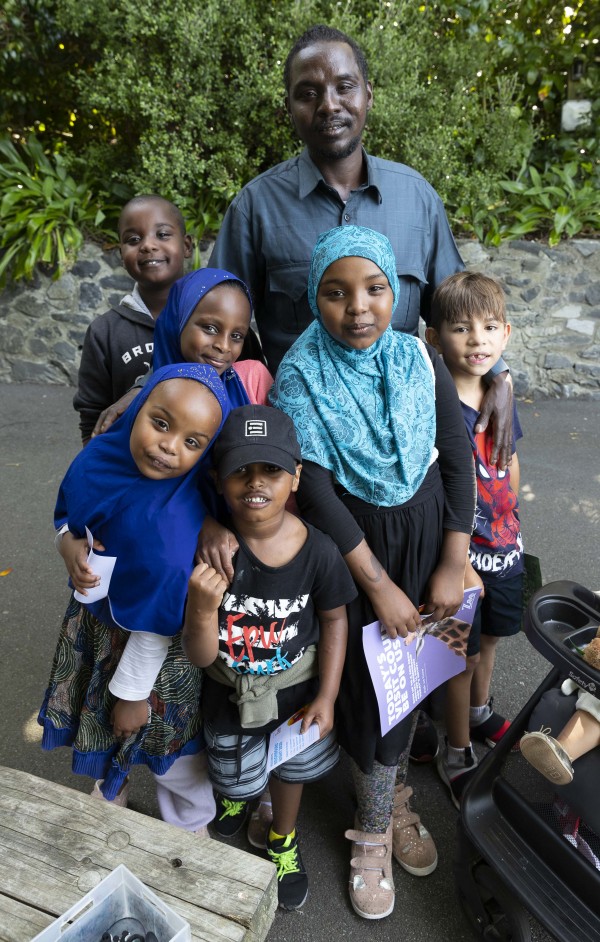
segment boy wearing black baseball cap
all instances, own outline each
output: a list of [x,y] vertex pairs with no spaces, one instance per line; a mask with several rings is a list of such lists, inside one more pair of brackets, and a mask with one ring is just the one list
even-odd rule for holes
[[[190,579],[183,641],[189,660],[207,670],[202,694],[210,776],[219,793],[218,809],[232,818],[231,834],[245,822],[250,803],[269,784],[273,806],[273,823],[267,838],[267,852],[278,868],[279,905],[285,909],[301,908],[308,894],[308,880],[301,859],[296,830],[303,784],[328,774],[339,758],[333,728],[333,710],[345,657],[347,626],[345,605],[355,597],[356,590],[345,563],[331,539],[285,510],[289,495],[297,490],[301,469],[301,455],[292,420],[275,408],[251,405],[232,410],[213,449],[217,487],[224,496],[231,515],[231,527],[239,543],[233,580],[230,585],[212,568],[201,562]],[[305,706],[302,732],[317,722],[320,740],[276,768],[269,778],[267,770],[268,733]]]

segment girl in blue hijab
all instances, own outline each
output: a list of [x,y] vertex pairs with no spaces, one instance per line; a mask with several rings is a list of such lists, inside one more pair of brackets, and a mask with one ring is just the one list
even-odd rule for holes
[[454,383],[437,354],[415,337],[396,332],[390,327],[393,310],[402,301],[395,258],[389,241],[381,233],[355,226],[343,226],[321,234],[313,253],[307,294],[315,319],[282,360],[270,400],[293,418],[301,445],[303,469],[297,498],[302,516],[334,538],[359,588],[359,597],[348,606],[348,648],[335,718],[340,742],[350,757],[358,804],[356,827],[345,834],[352,841],[350,895],[356,913],[372,920],[389,915],[395,905],[391,855],[412,874],[424,876],[436,867],[437,855],[432,838],[409,807],[403,772],[396,788],[400,758],[407,754],[412,724],[410,716],[382,736],[377,702],[362,647],[362,628],[378,619],[391,639],[415,630],[420,623],[419,604],[437,620],[455,613],[462,600],[464,572],[474,511],[473,462]]
[[171,288],[166,306],[157,320],[154,337],[153,368],[157,369],[166,364],[183,361],[205,363],[214,367],[220,375],[232,408],[249,404],[264,404],[273,380],[261,359],[239,357],[260,357],[260,348],[251,327],[252,307],[250,294],[244,283],[231,273],[222,269],[203,268],[192,272],[177,281]]
[[[252,308],[250,294],[244,283],[231,273],[222,269],[203,268],[192,272],[177,281],[170,290],[166,307],[161,313],[155,328],[153,360],[155,369],[171,362],[185,361],[209,364],[217,370],[232,408],[249,404],[265,405],[273,380],[263,361],[253,358],[239,360],[240,356],[260,354],[260,347],[251,327]],[[207,561],[214,559],[230,561],[232,545],[212,515],[207,515],[199,547]]]
[[[68,566],[81,599],[72,598],[63,623],[46,696],[39,719],[44,728],[42,746],[47,750],[63,744],[73,746],[73,772],[103,779],[100,796],[125,804],[123,786],[132,765],[146,763],[156,775],[164,775],[178,756],[198,752],[200,674],[183,656],[180,639],[188,582],[192,570],[197,539],[205,513],[199,489],[199,460],[206,455],[231,408],[219,374],[209,365],[175,364],[158,370],[122,417],[103,435],[93,439],[74,459],[60,487],[54,518],[59,532],[67,526],[78,564]],[[113,572],[99,599],[92,601],[91,592],[97,586],[93,560],[88,566],[80,558],[80,542],[88,530],[95,547],[116,558]]]

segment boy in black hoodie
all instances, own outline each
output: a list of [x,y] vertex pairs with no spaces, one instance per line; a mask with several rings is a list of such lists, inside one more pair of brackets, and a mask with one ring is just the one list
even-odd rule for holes
[[84,339],[78,381],[78,389],[73,401],[74,408],[80,413],[80,429],[84,446],[89,441],[96,422],[102,412],[131,388],[139,377],[146,373],[152,361],[154,327],[156,319],[165,306],[170,288],[184,273],[184,259],[191,257],[192,239],[186,232],[183,216],[174,204],[157,195],[137,196],[125,205],[119,219],[120,250],[124,267],[135,282],[133,291],[122,299],[120,304],[101,315],[90,324]]

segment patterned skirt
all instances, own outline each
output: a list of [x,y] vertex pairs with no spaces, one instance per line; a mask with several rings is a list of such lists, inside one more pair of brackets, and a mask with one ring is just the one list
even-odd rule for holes
[[43,728],[42,748],[49,749],[64,745],[73,747],[72,769],[76,773],[104,779],[102,792],[109,801],[117,795],[131,767],[137,764],[145,764],[156,774],[165,774],[178,756],[199,751],[204,745],[201,732],[200,699],[202,671],[191,664],[183,653],[180,634],[173,638],[148,702],[150,707],[148,724],[126,740],[117,739],[113,734],[110,717],[117,698],[109,692],[108,686],[129,636],[128,631],[104,625],[72,596],[62,625],[46,694],[38,719]]

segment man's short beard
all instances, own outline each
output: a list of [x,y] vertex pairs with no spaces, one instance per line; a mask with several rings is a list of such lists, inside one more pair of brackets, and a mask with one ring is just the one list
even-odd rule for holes
[[318,149],[316,152],[316,156],[328,160],[342,160],[351,156],[361,144],[362,134],[360,134],[353,138],[352,138],[342,150],[324,149]]

